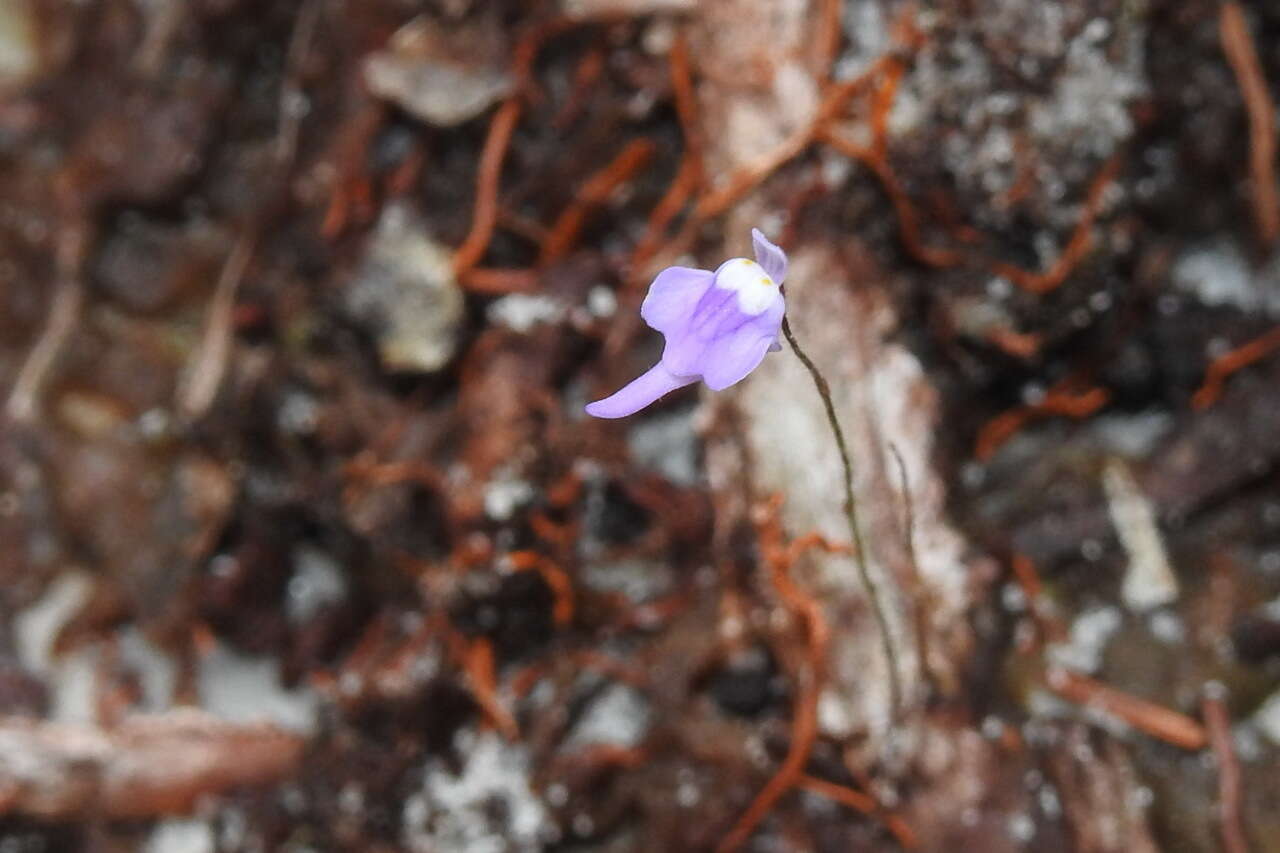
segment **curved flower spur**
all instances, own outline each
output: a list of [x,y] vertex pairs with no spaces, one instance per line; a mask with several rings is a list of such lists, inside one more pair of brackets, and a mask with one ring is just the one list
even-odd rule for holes
[[667,268],[656,276],[641,306],[641,316],[648,325],[664,335],[666,342],[662,357],[654,367],[612,395],[587,405],[586,413],[599,418],[620,418],[637,412],[672,391],[702,379],[712,390],[722,390],[740,381],[760,363],[767,352],[780,350],[779,335],[786,307],[781,288],[787,272],[786,254],[756,229],[751,230],[756,260],[734,258],[722,263],[715,272],[679,266]]

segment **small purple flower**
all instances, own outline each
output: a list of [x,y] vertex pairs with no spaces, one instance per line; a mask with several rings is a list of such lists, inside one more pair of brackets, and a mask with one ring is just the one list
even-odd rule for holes
[[781,349],[778,339],[786,305],[780,288],[788,271],[785,252],[765,238],[757,228],[752,233],[756,261],[738,257],[725,262],[714,272],[684,267],[669,267],[656,276],[641,307],[641,315],[647,324],[664,335],[666,344],[658,364],[611,396],[585,406],[588,414],[602,418],[618,418],[633,414],[673,390],[702,379],[712,390],[722,390],[740,381],[760,363],[766,352]]

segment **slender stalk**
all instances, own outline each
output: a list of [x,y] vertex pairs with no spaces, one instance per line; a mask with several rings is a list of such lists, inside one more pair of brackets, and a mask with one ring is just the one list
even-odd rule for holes
[[838,449],[843,468],[845,498],[844,509],[852,540],[857,571],[877,623],[888,668],[891,714],[896,716],[901,704],[901,690],[898,673],[898,662],[879,588],[870,571],[853,488],[853,465],[843,430],[836,414],[828,382],[812,360],[798,343],[787,318],[783,317],[782,331],[792,349],[809,373],[822,400],[828,421]]

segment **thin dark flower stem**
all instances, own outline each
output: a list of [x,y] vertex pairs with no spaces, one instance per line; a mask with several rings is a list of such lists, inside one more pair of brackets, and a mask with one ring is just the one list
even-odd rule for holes
[[852,540],[857,571],[877,623],[887,664],[891,714],[896,715],[901,705],[901,690],[898,673],[898,662],[879,588],[870,571],[853,488],[853,465],[843,430],[836,414],[828,382],[812,360],[798,343],[785,315],[782,324],[782,331],[790,346],[811,376],[826,411],[827,419],[836,442],[843,468],[845,498],[844,509]]
[[897,465],[905,515],[904,539],[910,571],[912,605],[915,639],[916,662],[921,678],[931,685],[933,680],[927,663],[929,658],[928,647],[928,634],[925,621],[925,608],[920,600],[921,584],[921,576],[915,546],[915,511],[911,485],[904,459],[896,444],[889,442],[888,447]]

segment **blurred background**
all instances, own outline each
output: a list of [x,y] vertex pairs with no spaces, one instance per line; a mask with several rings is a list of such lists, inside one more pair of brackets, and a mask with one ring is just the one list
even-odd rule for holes
[[[1280,92],[1280,5],[1193,0],[0,0],[0,851],[459,851],[1280,851],[1280,283],[1276,92]],[[841,467],[818,394],[792,351],[778,352],[731,390],[684,389],[625,421],[592,421],[581,410],[655,362],[662,342],[637,309],[655,272],[674,263],[708,268],[749,251],[754,226],[789,251],[789,322],[826,377],[849,443],[868,570],[879,588],[891,658],[850,554]]]

